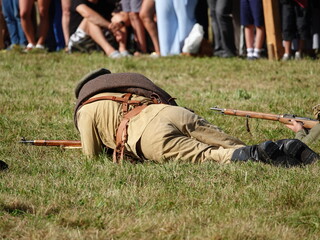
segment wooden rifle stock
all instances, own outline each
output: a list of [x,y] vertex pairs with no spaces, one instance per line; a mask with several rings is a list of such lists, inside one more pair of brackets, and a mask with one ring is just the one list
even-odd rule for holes
[[267,120],[278,121],[284,124],[291,124],[292,126],[292,120],[294,120],[302,124],[304,128],[310,129],[314,126],[319,123],[319,121],[315,119],[308,118],[302,117],[298,117],[294,115],[290,114],[285,114],[281,115],[265,113],[251,111],[247,111],[232,109],[225,109],[214,107],[211,108],[211,110],[214,110],[220,112],[221,114],[237,116],[245,117],[250,118],[264,119]]
[[19,143],[35,145],[36,146],[56,146],[64,148],[82,148],[81,143],[81,141],[77,140],[27,140],[24,138],[22,138],[19,142]]

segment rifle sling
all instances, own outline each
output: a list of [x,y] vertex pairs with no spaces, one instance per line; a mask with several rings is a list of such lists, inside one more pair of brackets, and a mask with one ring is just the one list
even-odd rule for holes
[[[146,107],[151,104],[156,104],[159,102],[155,99],[152,99],[154,103],[143,103],[140,101],[134,100],[130,100],[132,93],[127,93],[120,97],[110,96],[106,96],[91,98],[80,105],[82,106],[96,101],[105,100],[109,100],[118,102],[123,104],[122,105],[123,116],[122,118],[116,132],[116,147],[113,153],[113,163],[121,163],[124,158],[124,152],[126,143],[128,138],[128,134],[127,130],[129,122],[131,118],[137,115]],[[130,105],[134,106],[132,110],[128,111]]]

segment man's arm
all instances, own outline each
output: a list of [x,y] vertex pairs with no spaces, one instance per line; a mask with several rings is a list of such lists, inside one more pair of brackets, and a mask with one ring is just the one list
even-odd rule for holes
[[77,118],[78,128],[80,133],[82,148],[83,153],[87,156],[96,156],[102,152],[103,150],[103,145],[100,139],[98,131],[91,116],[80,109],[77,114]]
[[289,128],[296,133],[295,139],[296,138],[307,144],[313,143],[314,142],[320,140],[320,125],[319,123],[317,124],[312,128],[308,131],[304,128],[303,127],[300,123],[293,120],[292,123],[292,125],[285,125]]

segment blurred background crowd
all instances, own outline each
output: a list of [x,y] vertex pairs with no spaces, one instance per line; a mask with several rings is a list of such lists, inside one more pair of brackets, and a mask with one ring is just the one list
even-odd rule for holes
[[[167,56],[183,54],[227,58],[240,56],[249,59],[258,59],[267,56],[265,23],[263,7],[263,0],[0,0],[1,5],[0,20],[0,47],[3,51],[42,52],[65,51],[66,53],[100,51],[110,58],[116,58],[146,55],[153,57]],[[281,26],[281,36],[276,36],[282,40],[284,49],[283,60],[300,59],[306,56],[316,57],[319,51],[320,15],[320,0],[275,0],[279,13],[279,22]]]

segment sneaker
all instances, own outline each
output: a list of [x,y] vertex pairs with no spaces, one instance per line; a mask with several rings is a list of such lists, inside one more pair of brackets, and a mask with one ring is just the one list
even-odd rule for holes
[[289,54],[285,53],[282,58],[282,61],[287,61],[291,59],[291,56]]
[[302,58],[302,54],[299,52],[295,52],[295,60],[301,60]]
[[120,53],[122,57],[132,57],[132,53],[131,55],[126,49],[125,51],[121,51]]
[[252,48],[247,48],[246,51],[247,55],[247,59],[249,60],[253,60],[255,58],[253,57],[254,49]]
[[117,51],[112,52],[108,57],[113,59],[117,59],[122,57],[122,56],[119,51],[115,50]]
[[24,52],[29,52],[35,48],[35,45],[31,44],[33,43],[28,43],[26,47],[23,51]]
[[35,48],[40,49],[45,49],[44,45],[38,44],[36,44]]
[[261,49],[257,49],[255,48],[252,55],[254,59],[260,59],[261,58],[261,54],[259,53],[261,53]]
[[151,58],[159,58],[160,56],[161,55],[155,52],[152,52],[150,55]]

